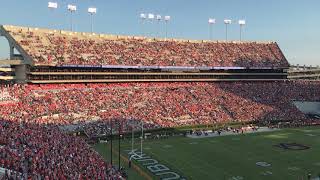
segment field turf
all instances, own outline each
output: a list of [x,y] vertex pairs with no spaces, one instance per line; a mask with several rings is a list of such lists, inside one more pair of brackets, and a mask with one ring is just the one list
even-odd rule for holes
[[[156,140],[146,140],[143,145],[145,153],[176,172],[188,179],[203,180],[210,179],[215,180],[268,180],[272,179],[279,180],[297,180],[306,179],[308,173],[312,173],[312,177],[316,177],[320,172],[320,128],[302,128],[298,129],[288,129],[277,131],[252,134],[195,139],[183,137],[173,137],[168,139]],[[309,149],[303,150],[293,150],[285,149],[275,146],[281,143],[294,143],[303,145],[309,147]],[[122,141],[121,149],[122,154],[127,156],[126,150],[131,150],[130,140]],[[110,145],[104,144],[99,144],[95,146],[98,152],[104,151]],[[134,172],[129,172],[129,179],[144,179]],[[257,165],[258,162],[264,162],[270,165],[266,167]],[[135,144],[135,148],[140,148],[139,144]],[[133,163],[143,166],[136,161]],[[114,145],[117,149],[117,140]],[[143,171],[148,172],[145,166]],[[127,168],[127,163],[123,165]]]

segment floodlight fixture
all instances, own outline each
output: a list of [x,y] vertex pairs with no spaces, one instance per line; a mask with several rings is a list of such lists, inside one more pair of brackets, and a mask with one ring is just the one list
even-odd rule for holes
[[68,4],[68,6],[67,7],[70,12],[75,12],[77,9],[76,5]]
[[155,15],[150,13],[148,15],[148,19],[153,20],[155,17]]
[[171,16],[168,16],[168,15],[164,17],[164,19],[166,22],[171,20]]
[[224,22],[226,29],[225,27],[226,35],[226,42],[228,39],[228,25],[232,24],[232,20],[229,19],[225,19]]
[[51,9],[57,9],[58,7],[58,3],[56,2],[48,2],[48,8]]
[[211,24],[215,24],[216,23],[216,19],[210,18],[209,17],[208,23]]
[[141,13],[140,16],[140,18],[144,20],[145,19],[147,18],[147,15],[143,13]]
[[232,22],[233,21],[229,19],[225,19],[224,22],[226,24],[231,24]]
[[96,14],[97,12],[97,8],[93,7],[89,7],[91,8],[88,8],[88,13],[92,14]]
[[156,20],[161,21],[162,17],[161,15],[156,15]]
[[240,25],[245,25],[246,23],[246,21],[244,20],[239,20],[238,23]]

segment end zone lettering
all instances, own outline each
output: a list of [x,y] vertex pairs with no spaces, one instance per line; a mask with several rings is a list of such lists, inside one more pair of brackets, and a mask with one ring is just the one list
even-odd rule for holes
[[133,159],[139,162],[144,166],[153,174],[159,177],[160,179],[165,180],[186,180],[185,178],[181,177],[178,173],[174,172],[171,171],[168,167],[164,165],[159,163],[157,160],[153,159],[145,154],[144,153],[140,154],[140,152],[136,149],[132,151],[130,149],[128,153],[130,159]]

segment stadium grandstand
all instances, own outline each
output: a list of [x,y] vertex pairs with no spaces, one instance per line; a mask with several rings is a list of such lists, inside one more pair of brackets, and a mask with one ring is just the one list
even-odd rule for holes
[[[32,83],[62,83],[115,82],[161,82],[184,81],[237,81],[260,80],[269,81],[286,79],[289,65],[286,59],[277,44],[273,42],[262,43],[254,42],[235,42],[201,41],[150,39],[139,37],[118,36],[89,33],[83,33],[24,27],[6,26],[1,26],[1,33],[9,42],[11,51],[10,52],[12,61],[3,61],[14,68],[15,77],[9,76],[1,78],[19,82]],[[20,54],[14,54],[16,49]]]
[[0,70],[1,85],[0,90],[0,165],[5,169],[2,176],[13,176],[30,179],[125,179],[124,175],[110,163],[104,161],[101,156],[92,149],[81,136],[69,136],[61,127],[75,127],[76,131],[84,132],[89,139],[112,133],[112,121],[120,125],[114,128],[120,133],[129,133],[132,129],[131,122],[142,122],[146,130],[187,126],[253,122],[264,123],[299,120],[305,123],[313,123],[317,118],[308,115],[299,110],[293,101],[306,102],[320,102],[320,83],[316,81],[296,80],[288,79],[289,63],[276,42],[238,42],[149,39],[141,37],[107,35],[4,25],[0,29],[1,35],[8,40],[10,48],[10,58],[0,61],[3,66]]

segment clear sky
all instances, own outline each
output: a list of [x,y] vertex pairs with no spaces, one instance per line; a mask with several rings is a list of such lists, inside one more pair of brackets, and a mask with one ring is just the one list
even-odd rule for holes
[[[139,20],[139,13],[151,13],[165,15],[169,15],[173,18],[168,25],[168,32],[170,37],[189,39],[209,39],[208,17],[217,18],[217,23],[214,27],[214,39],[224,40],[225,36],[225,27],[222,19],[229,18],[233,20],[246,19],[247,23],[244,29],[244,40],[262,41],[269,40],[278,42],[291,64],[305,64],[320,65],[320,0],[51,0],[59,3],[59,8],[55,11],[51,11],[47,9],[47,0],[1,0],[0,5],[0,24],[4,24],[39,27],[66,29],[70,29],[70,15],[65,8],[69,2],[77,5],[77,12],[73,15],[75,31],[90,31],[90,17],[86,11],[89,6],[97,6],[98,12],[94,19],[94,31],[101,33],[135,35],[164,36],[164,24],[151,23],[149,22],[143,25]],[[239,40],[239,26],[235,23],[229,26],[229,35],[230,39]],[[8,44],[4,38],[0,38],[0,58],[8,57]]]

